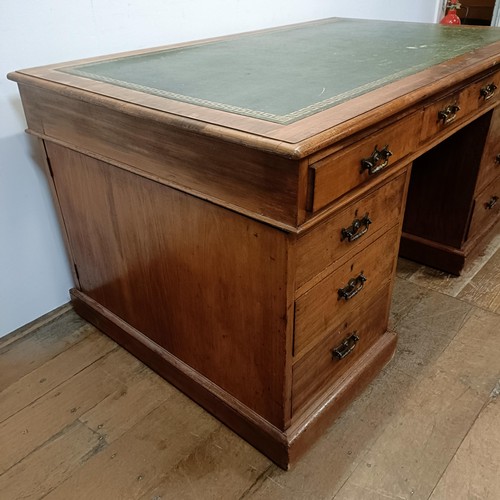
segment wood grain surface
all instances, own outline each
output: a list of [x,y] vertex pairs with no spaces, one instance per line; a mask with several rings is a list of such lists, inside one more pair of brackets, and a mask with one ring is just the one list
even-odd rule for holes
[[158,344],[280,427],[284,425],[283,393],[285,372],[287,317],[287,259],[286,234],[195,198],[61,147],[49,143],[48,151],[60,204],[63,210],[82,291]]

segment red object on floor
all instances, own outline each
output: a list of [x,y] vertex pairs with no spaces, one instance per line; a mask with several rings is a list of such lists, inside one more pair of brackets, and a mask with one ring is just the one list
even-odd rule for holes
[[460,7],[460,5],[457,0],[450,0],[447,5],[447,11],[445,16],[441,19],[440,24],[445,25],[460,25],[461,21],[456,12]]

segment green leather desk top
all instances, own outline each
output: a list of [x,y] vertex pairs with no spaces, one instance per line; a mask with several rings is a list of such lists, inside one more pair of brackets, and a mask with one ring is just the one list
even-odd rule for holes
[[286,27],[280,30],[245,34],[230,38],[113,59],[102,62],[66,67],[60,71],[172,99],[283,124],[290,123],[328,108],[429,67],[491,43],[500,40],[500,29],[491,29],[464,27],[444,27],[440,25],[339,19],[331,19],[322,23]]

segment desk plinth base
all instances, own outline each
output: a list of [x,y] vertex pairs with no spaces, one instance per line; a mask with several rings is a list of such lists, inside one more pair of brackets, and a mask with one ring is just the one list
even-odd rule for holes
[[465,264],[466,256],[463,250],[440,244],[433,241],[403,232],[401,237],[399,255],[403,257],[420,263],[455,275],[459,275]]
[[110,337],[209,412],[278,465],[286,470],[294,463],[310,448],[323,432],[375,377],[394,354],[396,345],[396,334],[388,332],[367,352],[362,360],[347,374],[330,387],[328,394],[308,413],[295,419],[287,430],[281,431],[219,387],[162,348],[108,310],[80,291],[73,288],[70,292],[73,306],[77,313]]
[[500,220],[496,220],[491,224],[484,227],[482,232],[476,235],[468,241],[460,248],[455,248],[451,246],[445,245],[417,236],[403,232],[401,237],[399,253],[400,256],[457,276],[461,274],[465,267],[483,251],[491,239],[498,233],[498,229],[500,225]]

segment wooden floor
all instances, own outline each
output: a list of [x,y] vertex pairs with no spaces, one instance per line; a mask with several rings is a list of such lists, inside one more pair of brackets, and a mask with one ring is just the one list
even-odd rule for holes
[[66,307],[0,340],[0,500],[39,498],[72,500],[157,499],[372,499],[500,499],[500,236],[461,278],[455,278],[406,261],[400,260],[391,317],[391,327],[399,333],[398,355],[368,389],[327,432],[312,450],[287,473],[281,470],[211,416]]

